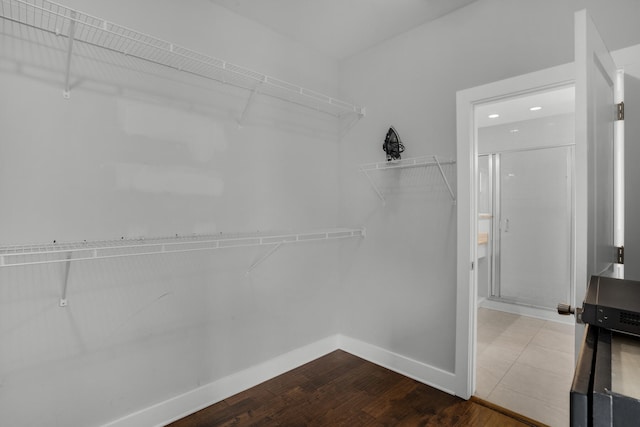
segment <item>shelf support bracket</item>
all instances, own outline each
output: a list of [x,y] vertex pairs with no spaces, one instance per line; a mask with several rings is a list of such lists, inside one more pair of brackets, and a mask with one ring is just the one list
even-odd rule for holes
[[256,261],[247,269],[246,273],[247,275],[251,273],[256,267],[262,263],[280,248],[284,242],[279,242],[273,247],[268,251],[260,258]]
[[451,187],[442,168],[441,164],[436,155],[433,156],[433,157],[436,164],[437,164],[439,171],[448,190],[454,204],[456,203],[456,199]]
[[67,307],[67,291],[69,275],[70,268],[72,255],[72,252],[67,252],[67,260],[65,264],[65,270],[63,286],[62,293],[59,303],[59,307]]
[[72,10],[70,17],[70,22],[68,40],[67,60],[66,65],[65,84],[63,94],[64,99],[70,99],[70,73],[72,57],[72,53],[73,45],[75,34],[76,16],[76,12]]
[[386,201],[383,195],[376,184],[375,184],[373,180],[366,169],[362,169],[367,179],[377,195],[383,203],[383,205],[386,205]]
[[258,90],[262,82],[259,82],[251,92],[251,93],[246,103],[244,108],[238,121],[238,126],[241,127],[243,126],[248,115],[248,113],[253,102],[259,90]]
[[344,138],[349,131],[366,115],[366,110],[363,106],[358,112],[345,114],[339,116],[341,127],[339,133],[340,139]]

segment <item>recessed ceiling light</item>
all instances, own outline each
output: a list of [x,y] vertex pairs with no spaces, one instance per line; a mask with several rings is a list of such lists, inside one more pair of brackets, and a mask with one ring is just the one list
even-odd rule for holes
[[542,109],[542,107],[538,106],[533,106],[535,107],[532,107],[531,106],[530,111],[538,111]]
[[491,119],[492,119],[500,117],[499,114],[491,114],[487,117]]
[[511,133],[515,133],[519,132],[519,129],[511,129],[510,131]]

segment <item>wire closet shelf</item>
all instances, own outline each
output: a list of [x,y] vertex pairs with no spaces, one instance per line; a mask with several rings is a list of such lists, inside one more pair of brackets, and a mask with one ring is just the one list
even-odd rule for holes
[[74,41],[84,43],[195,75],[277,98],[338,117],[350,114],[364,115],[364,108],[269,76],[181,46],[102,19],[48,0],[0,0],[0,16],[6,20],[42,30],[68,39],[68,56],[65,86],[65,97],[69,97],[69,75]]
[[385,203],[385,199],[379,188],[371,177],[370,172],[390,170],[397,169],[434,166],[438,168],[439,173],[443,181],[454,204],[456,203],[456,198],[452,188],[442,167],[444,165],[455,165],[455,160],[442,158],[436,155],[428,155],[426,156],[416,157],[390,161],[362,164],[358,170],[364,173],[374,190],[380,199]]
[[110,258],[199,251],[241,247],[275,245],[277,249],[283,244],[365,237],[365,230],[361,228],[337,228],[339,229],[316,230],[294,233],[246,233],[203,235],[94,241],[7,246],[0,247],[0,267],[6,267],[45,264],[92,260]]

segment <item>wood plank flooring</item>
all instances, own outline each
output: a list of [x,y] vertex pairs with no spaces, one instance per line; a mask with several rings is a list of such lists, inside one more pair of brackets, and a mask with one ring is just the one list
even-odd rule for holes
[[250,426],[412,426],[438,427],[449,426],[483,426],[519,427],[540,425],[530,420],[513,418],[518,414],[505,414],[472,400],[466,401],[435,389],[340,350],[338,350],[175,422],[169,427]]

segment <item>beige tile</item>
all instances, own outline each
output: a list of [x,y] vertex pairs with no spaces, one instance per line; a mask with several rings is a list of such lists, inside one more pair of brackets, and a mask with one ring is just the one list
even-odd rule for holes
[[574,358],[573,353],[569,353],[540,346],[533,344],[529,344],[520,355],[517,362],[526,364],[532,367],[548,371],[571,379],[573,375],[574,366]]
[[495,372],[490,369],[486,368],[482,366],[478,366],[476,370],[476,390],[475,395],[483,399],[488,399],[488,397],[493,390],[500,381],[503,375],[496,375]]
[[488,343],[483,343],[478,341],[476,344],[476,348],[477,354],[478,356],[484,353],[484,351],[491,345]]
[[555,330],[551,330],[541,329],[532,340],[531,343],[537,345],[559,351],[562,351],[567,353],[574,354],[575,350],[575,346],[574,335],[571,333],[559,332]]
[[477,333],[477,343],[489,344],[495,340],[496,338],[500,337],[503,331],[492,327],[486,326],[478,326]]
[[494,339],[499,336],[504,336],[517,338],[521,338],[527,341],[532,338],[545,324],[545,320],[536,319],[523,316],[489,310],[501,314],[492,315],[483,322],[478,319],[478,339],[484,341]]
[[546,321],[545,326],[544,324],[543,329],[572,335],[572,337],[575,333],[575,324],[568,324],[551,321]]
[[524,316],[519,316],[517,320],[513,323],[513,327],[517,328],[532,329],[538,330],[544,327],[547,321],[540,319]]
[[505,348],[510,348],[516,350],[520,352],[531,342],[535,335],[535,333],[530,335],[522,333],[524,334],[504,334],[496,338],[491,344],[494,345]]
[[521,353],[522,350],[512,347],[493,344],[486,347],[486,348],[482,353],[478,353],[477,358],[479,364],[487,365],[487,363],[506,363],[510,365],[515,362]]
[[508,353],[515,353],[516,358],[533,339],[533,336],[521,335],[515,335],[501,334],[490,339],[478,340],[478,354],[480,354],[480,348],[487,349],[494,348],[498,350],[506,351]]
[[524,395],[528,396],[546,403],[549,405],[560,408],[569,408],[569,394],[572,377],[533,367],[523,363],[515,362],[500,382],[500,385]]
[[562,408],[550,405],[542,401],[520,393],[501,384],[498,384],[486,400],[506,408],[553,427],[564,427],[568,426],[570,421],[568,408]]
[[572,378],[574,364],[573,360],[574,352],[573,325],[564,324],[521,316],[487,309],[479,309],[476,381],[476,395],[487,400],[552,426],[565,426],[569,424],[569,391]]
[[478,312],[477,310],[479,320],[490,319],[512,319],[518,317],[518,315],[510,313],[503,311],[490,309],[482,307],[478,307]]
[[486,326],[502,330],[506,328],[518,319],[518,315],[513,314],[500,311],[482,308],[478,308],[477,323],[479,327]]
[[492,374],[492,376],[497,377],[500,381],[511,367],[516,360],[507,360],[500,358],[491,358],[479,357],[477,360],[477,370],[483,369],[483,370]]

